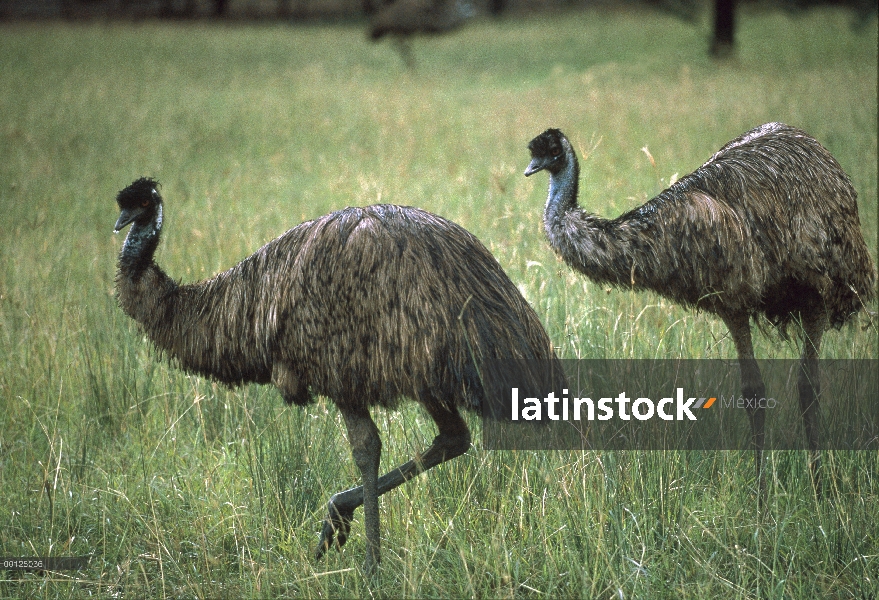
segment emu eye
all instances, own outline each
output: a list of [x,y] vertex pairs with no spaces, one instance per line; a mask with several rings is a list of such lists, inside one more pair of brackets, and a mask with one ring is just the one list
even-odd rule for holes
[[149,200],[144,200],[141,202],[141,206],[143,207],[147,207],[149,204]]
[[560,155],[561,153],[561,149],[557,147],[553,147],[551,150],[551,152],[552,156],[556,157]]

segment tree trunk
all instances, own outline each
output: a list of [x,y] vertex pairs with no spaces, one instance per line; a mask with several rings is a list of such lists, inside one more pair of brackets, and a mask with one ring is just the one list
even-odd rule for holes
[[713,56],[720,58],[724,58],[729,56],[733,53],[734,47],[734,24],[735,0],[715,0],[714,36],[712,42],[710,51]]

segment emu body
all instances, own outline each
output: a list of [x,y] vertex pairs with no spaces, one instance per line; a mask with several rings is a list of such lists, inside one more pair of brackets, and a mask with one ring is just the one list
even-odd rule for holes
[[[362,486],[332,496],[316,553],[318,558],[335,543],[339,548],[346,542],[355,508],[364,505],[367,544],[366,571],[372,571],[380,560],[378,496],[432,467],[467,451],[471,436],[459,409],[479,409],[486,394],[478,373],[484,362],[493,359],[555,359],[551,344],[537,316],[488,251],[473,235],[450,221],[415,208],[386,205],[341,210],[293,228],[229,270],[203,282],[182,286],[166,275],[153,260],[162,225],[162,201],[154,181],[141,178],[118,194],[121,212],[116,229],[132,224],[120,254],[116,281],[118,301],[125,312],[138,322],[153,342],[181,368],[233,386],[249,382],[275,385],[288,403],[307,404],[315,394],[332,399],[345,419],[353,456],[362,474]],[[418,401],[437,424],[439,434],[418,462],[411,461],[378,478],[381,441],[368,409],[375,406],[394,407],[402,397]]]
[[[594,281],[639,290],[652,290],[684,306],[699,308],[720,316],[731,332],[739,359],[744,397],[765,397],[764,383],[753,354],[750,319],[763,315],[785,335],[790,323],[800,320],[804,349],[798,385],[814,480],[818,490],[818,357],[822,336],[827,327],[841,327],[874,297],[875,271],[861,232],[855,191],[846,173],[824,147],[805,132],[780,123],[767,123],[722,146],[705,164],[641,206],[609,221],[578,207],[579,164],[571,144],[558,129],[548,129],[528,144],[532,157],[525,176],[547,169],[551,180],[543,220],[550,244],[565,262]],[[750,410],[760,497],[765,486],[761,467],[764,442],[764,408]]]
[[387,35],[394,36],[401,55],[408,68],[413,68],[415,63],[409,43],[410,38],[416,34],[429,35],[443,34],[459,28],[474,12],[472,6],[464,0],[392,0],[383,4],[370,15],[369,29],[371,40],[376,41]]

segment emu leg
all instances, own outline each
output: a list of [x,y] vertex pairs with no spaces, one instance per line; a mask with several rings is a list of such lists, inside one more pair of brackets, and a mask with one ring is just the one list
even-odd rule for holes
[[411,70],[415,68],[415,63],[409,40],[402,37],[396,37],[395,39],[398,50],[407,68]]
[[[437,403],[425,407],[438,426],[439,434],[427,450],[421,455],[420,460],[411,460],[387,473],[377,480],[377,497],[401,485],[416,475],[466,452],[470,446],[470,434],[465,422],[456,409],[447,410]],[[365,484],[333,495],[328,504],[328,513],[322,528],[320,540],[315,555],[319,560],[332,545],[335,537],[337,547],[344,545],[347,540],[354,510],[364,504],[364,511],[369,510],[365,502],[369,492]]]
[[818,360],[821,341],[826,325],[826,314],[821,313],[803,316],[803,352],[798,380],[798,389],[800,405],[809,452],[809,463],[813,486],[817,496],[821,497],[820,479],[819,424],[820,411],[818,398],[820,393],[819,370]]
[[362,481],[365,529],[367,546],[364,570],[367,574],[372,574],[380,561],[380,536],[377,483],[382,443],[378,431],[367,409],[364,407],[355,411],[342,411],[345,421],[354,460],[361,473]]
[[755,452],[755,462],[758,491],[758,507],[762,508],[765,492],[765,474],[762,467],[762,458],[765,442],[765,408],[761,406],[759,400],[765,396],[765,387],[759,367],[754,356],[749,319],[748,314],[729,315],[723,318],[730,331],[737,351],[740,368],[742,385],[742,395],[745,400],[752,433],[752,442]]

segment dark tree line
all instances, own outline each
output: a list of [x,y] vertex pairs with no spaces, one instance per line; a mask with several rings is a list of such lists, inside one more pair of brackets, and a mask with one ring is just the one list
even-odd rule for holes
[[[733,53],[735,46],[736,12],[738,4],[735,0],[714,0],[713,33],[710,49],[712,55],[719,58],[727,57]],[[814,7],[832,5],[848,7],[853,11],[853,28],[857,29],[863,27],[877,11],[877,0],[780,0],[775,4],[780,8],[794,12],[804,11]]]

